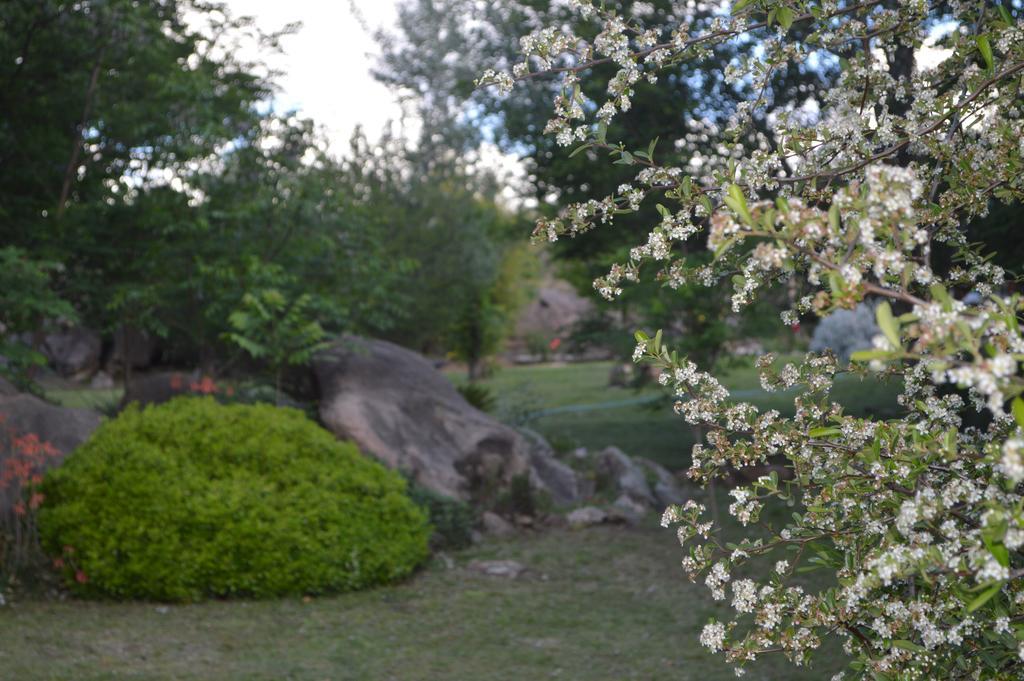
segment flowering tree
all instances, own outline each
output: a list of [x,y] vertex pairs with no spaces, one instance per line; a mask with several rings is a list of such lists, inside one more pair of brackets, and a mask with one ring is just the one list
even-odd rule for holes
[[[878,299],[876,349],[855,354],[849,371],[902,376],[904,417],[889,421],[851,417],[829,397],[833,379],[842,367],[826,352],[780,368],[769,354],[758,361],[765,390],[798,388],[793,419],[734,400],[715,378],[665,346],[661,337],[639,334],[635,357],[661,366],[661,382],[677,393],[676,411],[708,435],[693,451],[690,477],[705,484],[728,469],[756,466],[773,456],[785,456],[792,480],[770,475],[732,491],[731,515],[758,530],[738,544],[725,545],[698,502],[668,509],[664,516],[690,551],[682,564],[692,579],[703,578],[715,600],[731,599],[735,617],[706,625],[700,641],[738,667],[766,653],[780,652],[802,665],[827,637],[842,637],[850,660],[848,679],[1018,679],[1024,657],[1024,403],[1018,365],[1024,355],[1019,319],[1024,299],[1008,292],[1004,273],[964,238],[966,223],[986,213],[991,202],[1024,199],[1024,39],[1018,2],[738,0],[701,19],[693,3],[673,2],[672,23],[649,25],[642,2],[620,16],[612,3],[569,0],[580,22],[541,29],[521,39],[523,58],[505,71],[488,71],[480,82],[507,92],[519,81],[548,76],[562,80],[547,131],[576,153],[606,153],[632,175],[614,194],[566,206],[558,218],[539,221],[536,235],[550,240],[580,235],[654,201],[662,218],[629,256],[594,284],[608,299],[652,269],[667,287],[732,280],[734,310],[741,310],[769,289],[798,280],[805,289],[782,320],[852,308],[867,297]],[[617,116],[628,117],[634,86],[686,64],[695,78],[716,64],[715,51],[753,40],[759,44],[727,64],[724,77],[747,95],[724,126],[709,121],[683,121],[674,148],[685,152],[701,136],[718,137],[717,153],[694,154],[684,167],[659,163],[658,140],[636,151],[607,138],[608,123]],[[838,63],[843,67],[828,94],[801,102],[776,103],[771,85],[777,72]],[[603,102],[585,98],[579,85],[598,64],[618,65]],[[814,594],[792,583],[796,571],[812,566],[834,572],[832,584]],[[761,509],[774,500],[794,504],[799,511],[782,527],[760,520]],[[733,578],[737,568],[756,558],[774,563],[773,573],[757,580]],[[711,260],[695,266],[683,256],[688,243],[707,246]]]

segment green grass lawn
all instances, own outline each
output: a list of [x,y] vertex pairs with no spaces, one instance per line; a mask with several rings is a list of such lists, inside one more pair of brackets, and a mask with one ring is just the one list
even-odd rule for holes
[[[545,435],[557,449],[565,450],[581,446],[594,450],[614,444],[630,454],[648,457],[672,469],[687,468],[694,439],[692,430],[681,418],[673,413],[669,399],[657,400],[662,391],[654,384],[641,390],[609,386],[608,379],[613,362],[593,362],[565,365],[554,364],[510,367],[499,370],[491,377],[482,381],[498,399],[497,416],[521,421]],[[898,410],[896,398],[901,386],[897,382],[862,381],[852,376],[841,376],[837,380],[833,395],[852,414],[895,414]],[[793,393],[765,393],[760,388],[757,372],[748,361],[719,370],[716,374],[738,399],[748,400],[763,409],[776,409],[786,416],[793,413]],[[457,386],[465,383],[464,374],[452,372],[447,374]]]
[[[579,531],[551,529],[501,541],[490,541],[451,556],[452,568],[440,556],[402,585],[309,600],[219,601],[187,605],[93,602],[24,593],[0,609],[0,679],[98,681],[107,679],[244,681],[279,680],[510,681],[548,679],[599,681],[639,680],[718,681],[735,678],[731,667],[699,646],[698,633],[709,618],[727,616],[727,605],[712,601],[706,587],[690,584],[678,565],[683,553],[671,532],[654,526],[654,518],[644,527],[605,526]],[[562,366],[542,365],[504,369],[486,381],[507,415],[550,410],[528,421],[561,448],[580,445],[596,449],[611,444],[677,468],[686,466],[692,439],[688,426],[662,401],[650,404],[605,405],[659,396],[655,385],[640,392],[607,386],[610,362]],[[767,657],[748,668],[745,678],[760,681],[816,681],[829,678],[844,665],[836,645],[829,644],[811,669],[796,669],[780,657]],[[837,385],[836,396],[851,412],[894,411],[897,386],[846,379]],[[791,411],[792,396],[760,393],[753,369],[740,366],[725,374],[724,383],[763,407]],[[516,581],[485,576],[466,569],[473,559],[512,559],[529,568]],[[64,391],[50,396],[68,405],[83,406],[118,396],[81,391]],[[727,538],[739,538],[737,527],[728,525]],[[817,572],[803,578],[812,590]],[[749,566],[747,575],[765,567]]]
[[[174,605],[38,600],[14,602],[0,609],[0,678],[20,681],[125,679],[351,681],[511,681],[547,679],[598,681],[644,680],[723,681],[736,677],[722,658],[708,654],[697,641],[708,616],[725,616],[726,609],[712,601],[705,587],[690,584],[678,566],[682,553],[671,531],[652,526],[637,528],[606,526],[577,531],[555,529],[505,541],[487,543],[455,555],[453,570],[438,560],[402,585],[326,598]],[[745,678],[760,681],[809,681],[829,678],[837,669],[835,655],[824,655],[816,668],[797,670],[781,658],[767,658],[750,668]],[[516,580],[484,576],[465,569],[471,559],[516,559],[529,569]]]

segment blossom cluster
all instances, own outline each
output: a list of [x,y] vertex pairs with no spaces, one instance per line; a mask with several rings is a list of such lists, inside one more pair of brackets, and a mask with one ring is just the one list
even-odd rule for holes
[[[1024,428],[1024,337],[1020,330],[1024,299],[1007,288],[1007,275],[969,242],[963,225],[987,213],[991,201],[1024,201],[1024,24],[1007,3],[760,0],[731,2],[731,11],[697,15],[694,3],[680,3],[664,25],[648,25],[645,11],[619,15],[617,4],[572,0],[581,28],[544,29],[523,40],[523,61],[509,74],[488,73],[480,83],[510,89],[519,80],[547,75],[562,82],[547,129],[559,143],[605,150],[632,176],[609,195],[572,204],[537,225],[538,239],[577,237],[655,202],[661,219],[594,287],[610,300],[652,268],[668,286],[733,284],[732,307],[739,311],[773,288],[798,282],[801,290],[780,317],[787,324],[872,300],[880,332],[871,350],[854,353],[849,369],[826,352],[780,367],[771,355],[758,360],[763,388],[793,393],[793,417],[737,400],[712,376],[669,350],[660,337],[639,334],[634,360],[656,364],[678,412],[703,435],[692,454],[691,478],[702,484],[743,468],[772,471],[730,492],[729,512],[743,525],[761,526],[740,544],[724,545],[704,507],[695,503],[666,510],[663,521],[688,549],[682,568],[735,611],[731,620],[709,622],[699,640],[738,666],[779,651],[798,664],[807,664],[825,639],[838,636],[851,660],[849,679],[1019,679],[1024,675]],[[722,67],[711,56],[751,42],[759,47],[727,60],[723,77],[749,93],[725,122],[684,122],[669,154],[628,149],[607,139],[608,124],[617,117],[627,121],[637,83]],[[901,417],[891,419],[851,416],[831,395],[834,378],[842,372],[885,374],[902,380]],[[838,62],[842,71],[809,107],[773,107],[774,73]],[[944,30],[944,57],[935,64],[901,71],[893,55],[908,55]],[[588,101],[579,87],[597,65],[615,65],[603,101]],[[830,572],[831,585],[813,592],[794,582],[793,575],[807,567]],[[762,510],[779,502],[797,509],[782,525],[766,522]],[[749,561],[768,561],[775,569],[754,579],[738,577]],[[956,254],[952,267],[937,268],[933,251],[939,246]],[[706,247],[712,257],[693,267],[685,252]]]

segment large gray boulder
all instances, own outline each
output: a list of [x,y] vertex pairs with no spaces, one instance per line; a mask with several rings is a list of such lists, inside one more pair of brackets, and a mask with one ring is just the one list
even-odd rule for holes
[[611,483],[613,489],[642,504],[653,507],[657,504],[655,496],[647,480],[647,476],[642,466],[615,446],[609,446],[597,454],[595,460],[596,473],[607,481]]
[[[12,457],[17,456],[32,464],[33,473],[40,473],[61,463],[66,455],[84,442],[100,424],[101,418],[99,414],[87,409],[76,409],[54,406],[28,394],[0,395],[0,430],[0,481]],[[39,443],[49,443],[54,450],[41,450],[24,459],[24,452],[15,452],[14,439],[32,434],[37,435]],[[9,482],[5,485],[0,485],[0,512],[7,512],[16,499],[17,491]]]
[[61,376],[78,380],[89,379],[99,368],[103,341],[98,333],[85,327],[72,327],[67,329],[46,334],[41,349],[51,365]]
[[552,337],[565,332],[593,309],[593,302],[587,298],[580,296],[572,285],[563,280],[548,278],[538,288],[535,297],[521,312],[516,322],[515,333],[517,337],[524,337],[533,334],[542,334]]
[[643,457],[635,457],[634,461],[647,471],[649,482],[652,482],[651,486],[659,508],[663,508],[672,505],[681,505],[689,498],[680,485],[678,479],[669,471],[658,463]]
[[487,503],[508,486],[513,478],[526,475],[535,489],[549,493],[557,504],[574,502],[577,487],[568,479],[575,474],[555,461],[549,447],[539,447],[535,441],[471,406],[433,365],[421,355],[391,343],[348,336],[315,357],[312,365],[321,391],[320,416],[324,424],[339,437],[350,440],[392,468],[403,470],[420,484],[439,493],[463,500]]
[[149,367],[157,351],[156,339],[149,334],[135,327],[129,326],[121,326],[116,329],[113,336],[113,347],[108,364],[110,370],[119,369],[123,371],[130,365],[132,369],[143,369]]

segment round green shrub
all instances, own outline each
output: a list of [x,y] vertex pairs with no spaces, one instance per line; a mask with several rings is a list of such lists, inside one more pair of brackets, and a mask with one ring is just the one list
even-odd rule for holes
[[427,556],[430,530],[425,513],[408,498],[403,477],[361,454],[352,444],[340,442],[296,410],[260,405],[222,405],[210,398],[183,397],[142,411],[132,407],[102,426],[63,466],[50,472],[41,487],[46,497],[39,519],[43,547],[61,563],[69,585],[79,594],[178,601],[238,595],[256,597],[351,590],[387,582],[407,574]]

